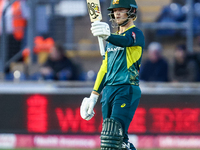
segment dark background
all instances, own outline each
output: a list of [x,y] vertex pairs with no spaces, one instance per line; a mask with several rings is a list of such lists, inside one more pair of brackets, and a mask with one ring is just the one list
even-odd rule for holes
[[[102,117],[101,116],[101,106],[99,100],[95,108],[95,117],[89,121],[85,121],[80,117],[79,108],[84,97],[89,95],[78,95],[56,94],[0,94],[0,133],[14,133],[27,134],[31,133],[52,134],[99,134],[101,130]],[[131,128],[135,127],[128,133],[137,134],[200,134],[200,103],[198,95],[150,95],[146,94],[142,95],[138,110],[135,115],[136,119],[132,121],[132,126],[129,127]],[[30,125],[36,126],[36,128],[30,129]],[[139,128],[143,126],[145,129],[141,131]],[[58,115],[59,111],[61,117],[59,121]],[[140,114],[142,108],[144,113]],[[156,113],[151,110],[156,110]]]

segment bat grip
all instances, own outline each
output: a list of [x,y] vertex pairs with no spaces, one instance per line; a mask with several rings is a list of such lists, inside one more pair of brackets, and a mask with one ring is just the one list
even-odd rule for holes
[[99,47],[100,49],[100,53],[102,56],[105,55],[105,50],[103,40],[104,39],[98,36]]

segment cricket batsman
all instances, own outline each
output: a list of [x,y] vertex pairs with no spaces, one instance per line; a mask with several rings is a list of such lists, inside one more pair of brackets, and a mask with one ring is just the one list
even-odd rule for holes
[[89,120],[95,115],[93,109],[95,105],[102,90],[103,90],[102,98],[100,102],[102,105],[102,110],[103,122],[101,136],[101,150],[136,150],[132,143],[128,142],[128,129],[139,103],[141,95],[141,91],[139,85],[139,73],[143,51],[144,46],[145,42],[144,40],[144,36],[141,30],[134,25],[134,21],[136,20],[137,16],[136,17],[138,7],[135,0],[111,0],[110,8],[109,6],[108,10],[109,10],[110,21],[118,27],[118,32],[111,34],[110,32],[110,28],[108,24],[104,22],[96,22],[92,23],[91,27],[92,35],[100,37],[107,41],[105,48],[105,54],[103,57],[103,61],[97,76],[93,90],[89,98],[84,98],[82,102],[80,111],[82,119]]

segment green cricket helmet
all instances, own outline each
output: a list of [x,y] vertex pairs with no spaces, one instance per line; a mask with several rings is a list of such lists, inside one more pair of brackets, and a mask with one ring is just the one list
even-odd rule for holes
[[137,17],[136,16],[138,6],[137,5],[135,0],[111,0],[111,3],[109,8],[107,9],[112,12],[108,14],[110,17],[110,22],[111,20],[114,25],[115,16],[114,18],[114,16],[113,9],[116,8],[124,8],[128,9],[127,14],[127,20],[122,23],[123,24],[118,24],[118,26],[124,26],[128,23],[130,19],[133,19],[135,21]]
[[111,11],[115,8],[125,8],[130,9],[132,7],[137,9],[138,7],[135,0],[111,0],[111,3],[109,8],[107,9],[110,11]]

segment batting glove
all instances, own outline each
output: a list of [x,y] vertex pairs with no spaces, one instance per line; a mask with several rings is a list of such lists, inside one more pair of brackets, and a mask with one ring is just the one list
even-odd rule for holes
[[89,98],[85,97],[82,102],[80,109],[80,113],[82,118],[86,120],[90,120],[94,115],[95,114],[93,109],[98,99],[99,95],[98,95],[91,93],[90,97]]
[[97,22],[99,21],[92,23],[91,25],[91,29],[93,36],[97,36],[101,37],[105,40],[109,37],[111,33],[110,32],[110,28],[108,24],[104,22]]

